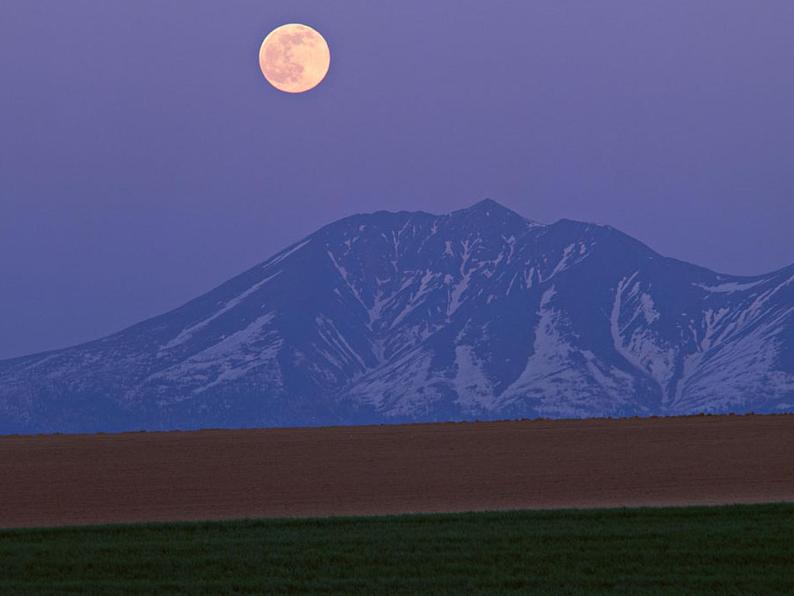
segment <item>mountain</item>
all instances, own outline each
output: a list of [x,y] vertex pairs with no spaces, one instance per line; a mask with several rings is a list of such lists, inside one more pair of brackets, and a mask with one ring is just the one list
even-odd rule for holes
[[330,224],[251,269],[177,309],[104,338],[75,347],[0,362],[0,432],[78,432],[211,427],[279,426],[532,417],[640,416],[699,413],[794,411],[794,266],[754,278],[725,275],[662,256],[614,228],[565,220],[547,226],[530,221],[493,201],[487,200],[447,215],[408,212],[355,215]]

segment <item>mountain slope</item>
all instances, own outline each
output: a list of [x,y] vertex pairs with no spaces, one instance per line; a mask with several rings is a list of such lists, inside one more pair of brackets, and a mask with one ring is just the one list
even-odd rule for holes
[[486,418],[650,415],[704,412],[794,411],[794,267],[751,278],[722,275],[662,256],[613,228],[563,220],[549,226],[532,222],[488,199],[448,215],[382,212],[349,217],[327,226],[264,262],[178,309],[102,339],[68,349],[0,362],[0,432],[33,432],[289,425]]

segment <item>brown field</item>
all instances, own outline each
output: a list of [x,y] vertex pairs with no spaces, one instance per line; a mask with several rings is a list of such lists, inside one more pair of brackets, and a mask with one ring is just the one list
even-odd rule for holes
[[118,434],[108,435],[0,437],[0,527],[261,517],[348,515],[538,508],[708,504],[794,501],[794,416],[719,416],[610,420],[527,421],[484,423]]

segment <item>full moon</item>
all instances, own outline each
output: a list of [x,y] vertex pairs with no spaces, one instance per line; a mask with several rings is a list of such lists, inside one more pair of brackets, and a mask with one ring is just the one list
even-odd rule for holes
[[330,65],[330,50],[323,36],[311,27],[301,24],[287,24],[274,29],[264,40],[259,51],[259,62],[261,70],[268,82],[281,91],[288,93],[301,93],[313,89],[325,78]]

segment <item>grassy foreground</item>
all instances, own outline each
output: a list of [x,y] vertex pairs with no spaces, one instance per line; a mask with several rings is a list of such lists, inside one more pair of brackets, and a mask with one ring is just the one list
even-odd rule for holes
[[794,504],[703,508],[525,512],[419,515],[394,517],[248,521],[0,531],[0,594],[20,594],[85,592],[102,593],[289,593],[304,592],[330,594],[469,593],[670,593],[770,594],[794,592]]

